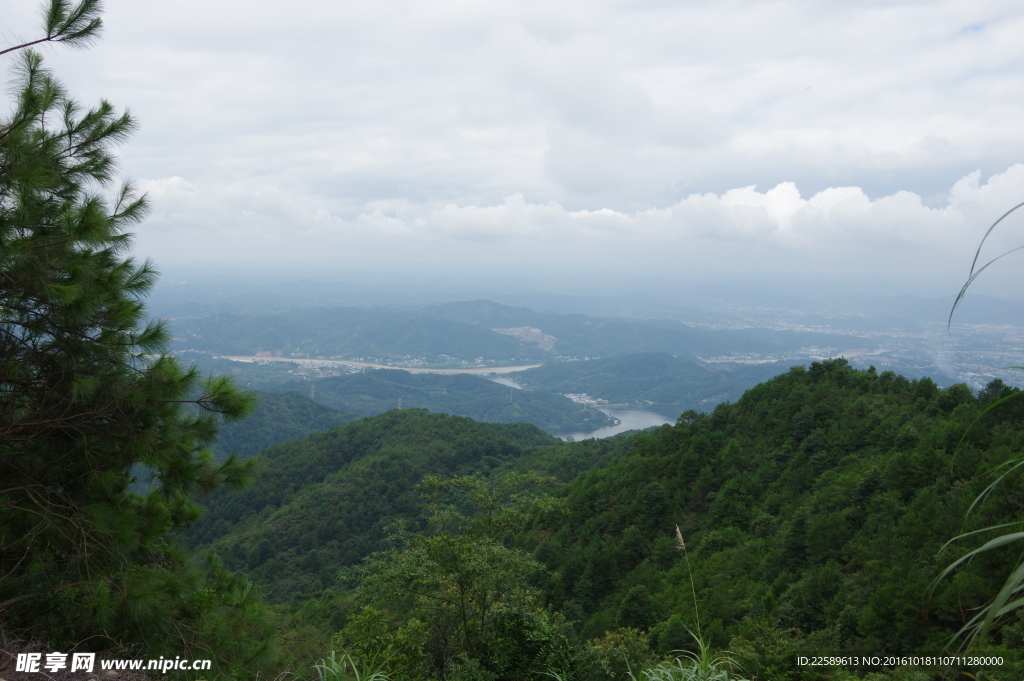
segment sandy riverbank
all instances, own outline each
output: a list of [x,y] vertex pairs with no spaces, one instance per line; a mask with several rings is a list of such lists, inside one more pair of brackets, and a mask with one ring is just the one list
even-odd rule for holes
[[540,366],[540,364],[513,366],[507,366],[460,368],[423,368],[386,365],[348,360],[317,359],[273,357],[241,356],[230,356],[216,355],[215,357],[234,361],[254,363],[285,362],[293,363],[300,366],[352,366],[377,369],[398,369],[416,373],[455,374],[503,374],[526,370]]

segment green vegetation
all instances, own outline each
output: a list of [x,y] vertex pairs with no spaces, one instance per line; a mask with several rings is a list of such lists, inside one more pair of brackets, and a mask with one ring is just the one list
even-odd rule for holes
[[[976,421],[986,404],[1015,392],[996,383],[976,398],[963,384],[940,390],[928,379],[909,381],[890,372],[854,371],[843,359],[794,368],[707,414],[687,411],[676,426],[608,441],[560,444],[526,424],[488,424],[416,410],[394,411],[273,448],[257,457],[266,472],[250,492],[223,492],[211,498],[210,513],[193,528],[190,542],[212,547],[228,564],[260,583],[278,606],[284,632],[308,632],[293,648],[311,662],[329,655],[332,633],[341,631],[332,649],[351,653],[370,641],[350,627],[368,605],[380,615],[366,615],[424,665],[415,673],[388,671],[394,678],[435,677],[451,662],[451,673],[519,678],[483,653],[470,651],[449,624],[446,659],[433,632],[445,618],[423,605],[429,597],[381,598],[397,579],[442,579],[421,561],[432,539],[460,526],[447,542],[472,542],[473,503],[467,480],[497,484],[510,472],[539,471],[569,483],[554,492],[557,513],[536,515],[499,543],[543,568],[515,572],[537,599],[519,607],[512,640],[548,641],[535,650],[561,651],[552,673],[594,680],[624,675],[682,675],[696,665],[678,650],[711,660],[727,648],[743,669],[728,674],[781,680],[845,678],[839,670],[799,667],[795,657],[825,651],[905,654],[937,651],[974,614],[968,606],[996,592],[1015,562],[1007,550],[986,551],[928,590],[953,555],[945,541],[962,531],[1016,520],[1020,504],[1017,486],[996,487],[963,526],[964,512],[991,481],[985,476],[1024,448],[1024,402],[1010,401]],[[416,487],[431,476],[463,476],[451,485],[447,504],[419,501]],[[989,649],[1006,653],[1024,646],[1024,624],[1005,620]],[[680,558],[674,525],[679,524],[689,550],[689,567]],[[441,507],[462,519],[442,522]],[[396,521],[412,534],[387,532]],[[699,612],[702,649],[694,644]],[[356,568],[372,554],[366,574]]]
[[343,376],[318,379],[308,384],[293,382],[283,386],[295,390],[306,388],[320,403],[362,414],[378,414],[399,406],[427,409],[434,412],[455,414],[486,422],[531,423],[550,433],[589,431],[612,424],[612,420],[602,412],[573,402],[564,396],[542,391],[515,390],[478,376],[463,374],[415,374],[401,370],[382,369]]
[[251,488],[243,492],[224,491],[209,498],[207,514],[186,534],[192,546],[211,545],[230,568],[241,570],[262,586],[270,599],[277,602],[322,595],[337,587],[338,569],[358,565],[368,554],[382,549],[389,525],[397,520],[419,518],[421,508],[415,488],[425,476],[482,474],[497,470],[542,470],[566,480],[587,468],[603,463],[625,451],[627,439],[593,442],[584,446],[562,443],[528,424],[483,424],[464,418],[415,410],[395,410],[300,440],[271,447],[255,458],[263,472]]
[[627,404],[634,408],[645,408],[674,418],[687,409],[708,411],[719,403],[738,399],[746,389],[783,371],[779,364],[745,365],[709,365],[692,359],[675,357],[661,353],[645,353],[593,360],[549,364],[513,374],[514,379],[527,387],[564,394],[583,393],[606,400],[613,404]]
[[[549,678],[584,681],[757,678],[784,681],[848,680],[870,670],[872,679],[949,679],[949,669],[847,670],[796,664],[798,656],[834,652],[901,655],[939,652],[955,633],[982,620],[989,636],[972,640],[975,652],[1006,656],[1005,679],[1023,676],[1024,622],[1017,611],[1023,572],[1009,534],[987,542],[989,534],[1020,523],[1024,408],[1018,392],[994,381],[977,397],[962,383],[941,391],[931,380],[853,369],[842,359],[795,367],[705,414],[686,410],[675,425],[602,441],[562,443],[526,421],[578,429],[593,416],[545,392],[510,392],[481,378],[382,371],[297,384],[321,399],[368,415],[389,408],[393,399],[510,423],[486,423],[416,408],[356,418],[291,392],[255,397],[166,355],[167,328],[146,321],[142,302],[156,275],[123,255],[146,203],[125,186],[109,202],[92,192],[113,183],[112,145],[130,133],[134,123],[105,102],[82,112],[23,44],[13,113],[0,123],[0,583],[0,638],[33,636],[55,651],[81,646],[117,657],[214,657],[216,678],[294,676],[321,679],[495,681]],[[739,334],[714,336],[672,325],[544,315],[479,301],[431,308],[421,315],[344,310],[286,314],[272,322],[221,318],[198,323],[195,341],[310,352],[340,346],[378,355],[428,344],[456,355],[489,344],[513,357],[545,352],[488,329],[527,325],[557,336],[556,352],[607,354],[619,350],[736,349],[794,343],[796,335],[756,339]],[[669,405],[728,396],[736,385],[689,361],[650,354],[535,372],[536,382]],[[42,42],[87,43],[99,30],[98,1],[50,0]],[[215,458],[212,447],[222,420],[236,421],[256,409],[258,420],[244,428],[226,427]],[[659,393],[658,374],[678,386]],[[945,540],[960,535],[956,553]]]
[[[238,487],[249,478],[251,466],[232,457],[217,465],[206,447],[214,440],[221,417],[236,421],[251,411],[252,399],[227,380],[185,369],[164,351],[170,338],[164,324],[147,322],[141,301],[156,278],[152,266],[124,257],[132,242],[127,229],[144,217],[147,203],[128,186],[114,187],[114,146],[134,130],[133,120],[104,101],[86,110],[71,99],[28,45],[50,41],[80,47],[96,37],[100,24],[98,0],[50,0],[43,17],[44,38],[5,51],[17,51],[12,114],[0,122],[0,386],[0,624],[3,630],[47,640],[55,650],[66,650],[86,639],[93,651],[132,649],[154,657],[197,650],[216,658],[221,672],[268,660],[270,630],[261,605],[244,583],[212,560],[196,566],[172,537],[200,515],[192,495],[227,483]],[[153,478],[149,494],[132,492],[133,470]]]
[[256,393],[257,405],[251,416],[244,421],[224,424],[220,429],[213,450],[216,459],[225,460],[233,454],[241,458],[248,458],[273,445],[300,438],[357,420],[362,415],[330,408],[296,392],[270,393]]
[[[711,414],[686,413],[677,427],[638,437],[628,456],[583,476],[559,493],[571,511],[559,522],[541,521],[522,539],[552,571],[542,585],[552,605],[578,622],[580,634],[590,639],[618,626],[637,626],[648,631],[652,645],[662,652],[685,645],[696,618],[688,578],[676,559],[672,524],[678,521],[689,544],[699,610],[713,645],[744,653],[756,672],[775,679],[804,678],[792,663],[797,651],[818,649],[901,653],[936,651],[973,615],[964,606],[997,589],[1014,561],[1004,550],[981,555],[929,594],[929,587],[950,554],[940,552],[946,539],[960,532],[966,509],[987,483],[983,475],[1024,447],[1024,434],[1018,425],[1024,404],[993,412],[967,430],[979,413],[979,401],[963,384],[941,391],[928,379],[910,382],[893,374],[855,371],[841,359],[799,368],[748,391],[736,404],[720,406]],[[969,521],[977,527],[1014,520],[1020,505],[1014,490],[996,491]],[[1020,638],[1014,627],[1007,627],[1008,643]]]
[[177,347],[233,355],[252,355],[259,351],[282,351],[284,355],[316,356],[371,357],[385,359],[403,359],[411,355],[435,357],[442,355],[470,359],[480,356],[508,360],[513,358],[536,359],[546,355],[542,350],[519,343],[514,338],[472,325],[422,316],[413,312],[377,309],[339,307],[306,309],[268,316],[219,315],[200,319],[183,319],[176,322]]
[[[289,362],[268,362],[264,363],[240,362],[211,356],[205,353],[191,352],[175,352],[180,361],[195,364],[205,371],[221,375],[231,375],[239,386],[247,389],[268,392],[282,392],[284,384],[305,377],[297,374],[298,368],[296,364]],[[308,387],[297,391],[307,395]]]
[[[962,628],[957,636],[966,636],[968,644],[979,638],[984,639],[999,621],[1024,606],[1024,563],[1020,563],[1008,575],[1005,582],[990,602],[983,606]],[[947,325],[948,331],[954,315],[973,282],[990,266],[1004,257],[1023,248],[1018,247],[1002,253],[979,267],[979,260],[983,248],[989,237],[1002,221],[1024,206],[1024,203],[1019,203],[1001,216],[989,227],[981,241],[975,254],[967,280],[959,292],[951,308]],[[1024,538],[1024,532],[1017,531],[992,537],[981,546],[967,553],[945,568],[941,577],[945,577],[977,556],[1012,545]],[[975,504],[983,502],[991,492],[1024,465],[1024,455],[1018,454],[1003,464],[1001,474],[975,499]],[[1011,527],[1020,528],[1024,519],[1017,518],[1008,523],[988,526],[955,538],[950,543],[973,536],[990,536],[996,531],[1001,531]],[[984,414],[1002,406],[1020,395],[1012,392],[1008,394],[992,394]],[[992,393],[998,393],[1002,385],[1002,381],[995,381],[988,387]]]
[[528,578],[541,567],[528,552],[504,544],[507,536],[521,527],[531,515],[553,508],[551,499],[537,494],[540,487],[550,481],[532,474],[509,474],[488,483],[481,475],[464,476],[445,481],[437,477],[426,478],[418,486],[425,498],[425,526],[420,532],[393,532],[398,547],[368,557],[361,595],[408,619],[424,622],[424,646],[421,664],[428,677],[447,678],[471,672],[491,678],[533,678],[550,670],[563,671],[571,659],[571,647],[562,632],[564,624],[555,614],[545,610],[529,586]]
[[[857,346],[863,339],[833,334],[755,329],[712,331],[694,328],[673,320],[634,321],[537,312],[486,301],[471,301],[404,310],[348,308],[315,308],[265,316],[226,314],[197,319],[182,319],[175,322],[176,348],[233,355],[251,355],[258,351],[281,351],[285,356],[332,357],[369,357],[393,360],[424,356],[434,361],[442,355],[469,360],[481,357],[502,361],[541,360],[557,357],[611,356],[638,353],[665,353],[689,357],[696,355],[742,353],[793,353],[804,347],[825,343]],[[538,344],[493,331],[492,329],[535,328],[554,339],[550,351]]]

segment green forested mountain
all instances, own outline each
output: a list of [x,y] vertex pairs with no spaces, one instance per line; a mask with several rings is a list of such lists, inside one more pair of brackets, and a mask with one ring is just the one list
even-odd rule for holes
[[612,420],[602,412],[573,402],[564,396],[544,391],[525,391],[508,388],[482,377],[464,374],[415,374],[401,370],[383,369],[342,376],[285,384],[284,388],[304,389],[317,401],[330,406],[369,415],[382,413],[398,406],[424,408],[434,412],[455,414],[486,422],[531,423],[551,433],[590,431],[612,424]]
[[445,355],[461,358],[537,359],[547,355],[544,351],[483,327],[430,317],[407,311],[345,307],[294,310],[290,312],[265,316],[226,314],[196,319],[176,319],[174,333],[177,347],[227,354],[250,355],[262,350],[280,350],[284,355],[317,356],[371,357],[385,359]]
[[585,361],[553,363],[513,374],[515,380],[530,388],[565,394],[583,393],[617,404],[625,403],[638,408],[647,408],[674,418],[687,409],[708,411],[720,402],[738,399],[747,388],[784,370],[780,364],[745,365],[711,365],[687,358],[679,358],[663,353],[644,353]]
[[[986,403],[1015,391],[995,384],[977,397],[963,384],[940,390],[928,379],[910,381],[893,373],[855,370],[841,359],[792,369],[707,414],[687,411],[676,425],[613,441],[558,443],[527,424],[492,425],[415,410],[395,411],[269,449],[257,458],[265,472],[251,491],[219,493],[189,536],[192,545],[213,547],[230,565],[257,580],[271,597],[304,614],[290,625],[331,631],[355,616],[351,589],[360,582],[352,567],[374,550],[383,549],[387,523],[404,519],[419,529],[424,507],[412,488],[424,476],[476,473],[493,480],[510,470],[551,472],[569,484],[555,492],[557,512],[535,518],[513,541],[546,566],[533,579],[549,610],[568,620],[568,629],[546,634],[585,646],[571,664],[585,665],[594,650],[621,650],[623,655],[653,655],[691,646],[688,629],[700,629],[715,647],[733,649],[751,675],[780,680],[839,678],[834,670],[800,668],[795,656],[831,651],[857,654],[936,652],[1000,586],[1019,556],[1012,548],[985,553],[928,591],[943,567],[987,537],[983,535],[943,550],[944,542],[962,532],[1019,519],[1022,505],[1018,484],[1001,485],[965,520],[969,505],[991,480],[988,473],[1024,449],[1024,402],[1012,400],[978,419]],[[997,652],[1024,646],[1024,623],[1009,621],[996,638]],[[381,602],[399,620],[408,616],[407,604]],[[677,524],[686,543],[685,558],[675,541]]]
[[[649,631],[651,644],[663,652],[684,645],[697,621],[688,569],[676,544],[675,525],[685,539],[701,621],[717,645],[747,652],[768,678],[800,678],[793,657],[799,649],[899,653],[937,651],[1001,585],[1019,555],[1015,548],[981,555],[952,578],[939,582],[929,597],[929,584],[965,547],[942,550],[944,542],[964,531],[1020,519],[1021,499],[1017,484],[1002,486],[965,521],[966,510],[991,479],[987,474],[1024,448],[1024,401],[1010,401],[972,426],[983,404],[1000,392],[996,385],[979,400],[962,383],[940,391],[930,379],[910,381],[893,374],[852,370],[843,359],[797,368],[750,390],[735,404],[722,404],[711,414],[685,413],[677,426],[637,437],[628,455],[581,477],[558,493],[569,509],[562,518],[539,521],[522,539],[550,569],[542,581],[550,604],[574,620],[585,638],[625,625]],[[1005,631],[1011,645],[1020,645],[1023,628],[1015,623]]]
[[[253,443],[244,450],[250,455],[264,447],[348,422],[359,416],[379,414],[402,405],[442,413],[450,413],[488,422],[530,422],[551,433],[587,432],[613,424],[612,419],[600,411],[575,403],[561,395],[542,390],[532,391],[513,390],[481,376],[470,375],[415,374],[402,370],[371,370],[356,374],[307,378],[302,372],[315,373],[288,363],[254,364],[186,353],[185,357],[218,374],[233,375],[239,385],[260,391],[273,414],[263,411],[243,423],[225,426],[215,448],[219,452],[229,452],[243,438]],[[296,433],[289,438],[277,438],[272,442],[249,431],[275,431],[286,422],[294,422],[289,431]],[[305,397],[311,406],[302,407],[293,396],[288,403],[270,395],[291,391]],[[340,409],[350,414],[339,420],[332,420],[331,411]]]
[[273,445],[290,440],[302,438],[359,419],[362,415],[332,408],[314,401],[304,395],[294,392],[271,393],[263,392],[257,394],[258,404],[252,416],[242,422],[223,423],[214,446],[215,456],[221,461],[234,453],[246,459]]
[[552,438],[530,424],[484,424],[460,417],[412,409],[395,410],[300,440],[271,447],[256,457],[262,473],[252,488],[241,492],[226,491],[209,498],[207,513],[186,536],[192,546],[211,545],[230,566],[251,576],[276,601],[321,594],[325,589],[336,588],[337,569],[356,564],[381,545],[387,526],[396,519],[419,519],[421,508],[414,486],[426,475],[459,475],[497,470],[540,469],[567,481],[582,470],[604,463],[625,449],[623,438],[570,445]]
[[483,328],[533,327],[555,338],[553,354],[572,357],[595,356],[604,357],[637,353],[665,353],[689,357],[697,355],[727,355],[733,353],[771,353],[794,352],[804,347],[846,345],[863,341],[852,336],[760,329],[710,330],[695,328],[674,320],[632,320],[540,312],[525,308],[503,305],[486,299],[429,306],[417,309],[422,315]]
[[[484,300],[407,309],[315,308],[265,316],[226,314],[196,319],[176,319],[174,331],[176,347],[225,354],[251,355],[258,351],[280,351],[285,355],[401,359],[407,356],[437,358],[442,355],[465,359],[481,357],[503,361],[541,359],[563,356],[610,356],[634,353],[657,352],[685,356],[739,353],[793,353],[804,347],[860,344],[863,340],[850,336],[806,332],[747,329],[713,331],[693,328],[673,320],[636,321],[539,312]],[[498,333],[492,329],[524,329],[538,329],[547,341]]]

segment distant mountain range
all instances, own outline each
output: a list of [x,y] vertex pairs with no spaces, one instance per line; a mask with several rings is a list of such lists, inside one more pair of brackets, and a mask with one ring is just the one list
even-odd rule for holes
[[600,357],[649,352],[657,352],[688,357],[740,354],[793,354],[809,348],[840,348],[858,344],[863,340],[853,335],[755,329],[704,330],[672,320],[641,321],[539,312],[482,300],[403,309],[310,308],[266,316],[227,314],[194,319],[179,319],[174,322],[175,347],[231,355],[252,355],[259,351],[309,357],[370,357],[389,361],[409,357],[474,359],[480,357],[501,361],[548,360],[560,357]]
[[424,408],[436,413],[454,414],[492,423],[531,423],[550,433],[581,431],[587,432],[613,424],[613,420],[598,410],[573,402],[567,397],[544,390],[515,390],[479,376],[463,374],[415,374],[402,370],[381,369],[343,376],[321,378],[310,382],[295,381],[284,385],[284,389],[306,389],[313,398],[322,404],[366,415],[375,415],[397,408]]
[[723,401],[735,401],[748,389],[757,383],[789,370],[789,364],[785,362],[750,365],[719,364],[711,365],[691,359],[674,357],[664,353],[644,353],[586,361],[553,363],[509,375],[528,388],[565,394],[582,393],[616,404],[624,404],[634,408],[649,409],[673,418],[687,410],[707,411]]
[[292,363],[254,364],[185,353],[181,359],[198,363],[203,372],[233,375],[241,387],[259,391],[260,405],[253,416],[241,423],[223,425],[214,452],[221,458],[235,451],[246,457],[274,444],[331,428],[365,416],[375,415],[397,408],[424,408],[436,413],[456,414],[487,422],[529,422],[551,433],[588,432],[613,424],[613,420],[602,412],[546,390],[517,390],[476,375],[415,374],[399,369],[374,370],[341,376],[307,377]]
[[379,414],[401,406],[464,416],[487,422],[530,422],[550,433],[589,432],[613,423],[604,413],[563,396],[582,393],[616,406],[649,410],[673,419],[686,410],[709,411],[719,403],[738,399],[746,389],[789,369],[789,362],[748,365],[724,363],[711,364],[661,353],[644,353],[601,359],[550,363],[537,368],[507,374],[507,378],[522,385],[525,390],[510,388],[482,376],[463,374],[415,374],[399,369],[373,370],[340,376],[308,377],[286,363],[256,364],[201,357],[203,370],[234,374],[241,386],[261,390],[261,408],[248,422],[225,425],[216,450],[226,453],[234,446],[247,456],[266,446],[345,423],[362,416]]

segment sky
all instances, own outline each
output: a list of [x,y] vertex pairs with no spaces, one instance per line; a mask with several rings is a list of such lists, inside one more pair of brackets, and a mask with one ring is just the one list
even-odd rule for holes
[[[985,228],[1024,197],[1024,6],[1021,2],[733,2],[471,1],[408,2],[179,0],[173,3],[106,0],[104,40],[84,51],[45,47],[46,62],[84,104],[105,98],[136,116],[140,131],[120,149],[122,173],[149,195],[153,213],[137,231],[136,252],[162,263],[285,263],[302,268],[354,262],[386,262],[447,268],[529,266],[738,272],[765,271],[865,276],[900,273],[962,281]],[[0,0],[0,44],[36,37],[38,1]],[[1023,214],[998,229],[983,256],[1024,243]],[[1001,270],[1009,276],[1020,264],[1010,256]]]

